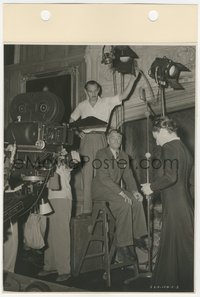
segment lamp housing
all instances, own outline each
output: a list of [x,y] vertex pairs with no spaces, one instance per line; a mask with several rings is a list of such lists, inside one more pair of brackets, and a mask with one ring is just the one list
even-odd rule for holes
[[156,58],[152,64],[149,71],[149,76],[155,80],[159,85],[161,85],[166,88],[170,86],[172,88],[175,90],[179,90],[184,89],[182,85],[178,82],[180,75],[181,71],[190,71],[187,67],[180,63],[178,63],[174,62],[166,57],[162,57],[164,58]]
[[135,59],[139,58],[137,54],[128,46],[114,46],[113,49],[114,58],[113,61],[113,68],[119,72],[124,74],[128,74],[131,73],[134,75],[136,75],[135,70]]

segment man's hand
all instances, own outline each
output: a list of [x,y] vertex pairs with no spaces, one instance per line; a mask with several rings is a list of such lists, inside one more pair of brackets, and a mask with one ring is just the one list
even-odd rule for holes
[[130,203],[128,204],[132,205],[132,201],[122,190],[119,194],[120,196],[124,198],[125,202]]
[[[74,169],[75,164],[79,164],[77,163],[81,162],[79,153],[76,151],[66,152],[68,151],[64,148],[62,148],[57,157],[57,168],[60,168],[58,167],[63,166],[63,168],[66,168],[70,170],[70,171]],[[69,159],[68,157],[69,154]],[[70,155],[71,153],[71,157]]]
[[147,184],[141,184],[142,187],[141,190],[145,195],[150,195],[154,192],[151,190],[150,183],[145,183]]
[[5,151],[10,151],[11,152],[10,159],[10,164],[13,164],[16,152],[16,143],[12,144],[10,144],[6,147]]
[[135,199],[139,202],[142,202],[143,201],[143,197],[139,192],[135,191],[134,193],[133,191],[133,195]]
[[81,162],[80,155],[77,151],[71,151],[71,154],[73,162],[77,164],[77,163]]
[[58,160],[57,166],[60,167],[61,165],[65,165],[64,164],[65,157],[68,153],[65,148],[62,148],[58,155],[58,157],[57,162]]
[[62,148],[60,154],[64,159],[64,156],[68,154],[68,153],[65,148]]
[[83,131],[79,131],[77,130],[76,129],[75,134],[82,139],[84,138],[85,134]]
[[80,132],[78,133],[80,134],[78,134],[81,139],[83,139],[85,137],[85,133],[82,131]]

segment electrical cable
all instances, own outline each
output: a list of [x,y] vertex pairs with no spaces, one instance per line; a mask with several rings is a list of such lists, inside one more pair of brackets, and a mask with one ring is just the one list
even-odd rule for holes
[[[125,110],[124,106],[124,102],[122,99],[121,103],[120,107],[119,107],[121,115],[121,123],[120,128],[122,134],[123,132],[123,127],[125,116],[124,110]],[[121,92],[125,91],[124,90],[124,74],[121,73]]]
[[154,102],[156,101],[154,93],[150,83],[147,77],[141,69],[137,69],[139,70],[139,73],[141,73],[143,77],[144,78],[146,83],[148,87],[150,92],[150,96],[147,98],[145,99],[148,101],[147,99],[151,98],[151,101]]

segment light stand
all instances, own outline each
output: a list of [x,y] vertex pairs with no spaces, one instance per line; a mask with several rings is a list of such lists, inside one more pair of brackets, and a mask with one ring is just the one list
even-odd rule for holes
[[[124,45],[108,46],[104,45],[102,48],[102,58],[101,63],[109,66],[112,70],[113,75],[114,95],[118,94],[117,93],[116,71],[120,72],[121,84],[121,92],[123,92],[124,88],[125,74],[130,74],[130,73],[136,76],[135,65],[135,59],[139,58],[137,54],[128,46]],[[116,108],[115,112],[116,120],[116,127],[117,129],[120,121],[121,119],[120,131],[123,132],[123,125],[125,117],[125,110],[124,101],[122,101],[120,106]]]
[[[151,263],[151,236],[150,231],[151,233],[150,226],[150,207],[151,195],[146,195],[147,205],[147,220],[148,238],[148,273],[149,273],[147,277],[151,277],[152,275],[151,270],[152,266]],[[149,151],[150,150],[149,143],[149,118],[150,114],[148,110],[148,106],[147,105],[147,110],[145,114],[146,115],[147,123],[146,129],[147,139],[147,151],[145,155],[147,164],[146,173],[146,180],[148,184],[149,182],[149,161],[151,157],[151,155]]]
[[[174,62],[166,57],[161,58],[156,58],[152,64],[149,73],[150,77],[154,79],[158,86],[160,91],[161,99],[161,109],[162,117],[165,117],[166,111],[165,89],[169,87],[169,86],[175,90],[180,90],[184,89],[182,85],[178,82],[181,71],[191,71],[186,67],[179,63]],[[126,285],[139,278],[152,277],[151,268],[152,270],[151,248],[152,244],[151,240],[150,225],[150,208],[151,196],[146,194],[147,206],[147,217],[148,239],[148,271],[145,273],[137,273],[137,275],[124,281],[125,286]],[[147,152],[145,155],[147,163],[148,165],[151,155],[149,152],[149,120],[148,101],[144,97],[146,104],[147,110],[145,114],[147,119]],[[149,184],[149,166],[147,166],[146,170],[146,183]],[[143,75],[142,71],[139,72]],[[145,92],[142,94],[145,96]]]
[[161,92],[161,104],[162,116],[164,119],[166,112],[166,108],[165,93],[165,86],[160,85],[159,87]]
[[[147,272],[139,273],[138,271],[137,275],[124,281],[124,284],[127,285],[136,280],[140,278],[150,278],[152,277],[152,273],[151,271],[152,267],[151,260],[151,242],[150,217],[150,205],[151,197],[150,195],[146,195],[147,205],[147,223],[148,241],[148,247],[147,245],[148,251],[148,270]],[[150,164],[149,163],[149,161],[151,157],[151,155],[149,151],[149,118],[150,114],[148,110],[145,113],[147,120],[147,128],[146,126],[147,134],[147,151],[145,155],[147,164]],[[148,184],[149,182],[149,166],[147,165],[146,172],[146,178]],[[148,109],[148,104],[147,107]]]
[[179,82],[180,73],[183,71],[187,71],[186,72],[190,71],[187,67],[180,63],[175,62],[165,56],[162,58],[157,57],[152,64],[149,70],[149,76],[154,79],[159,88],[161,92],[161,102],[162,116],[165,117],[166,109],[165,102],[165,89],[169,87],[173,88],[175,90],[183,90],[184,88]]

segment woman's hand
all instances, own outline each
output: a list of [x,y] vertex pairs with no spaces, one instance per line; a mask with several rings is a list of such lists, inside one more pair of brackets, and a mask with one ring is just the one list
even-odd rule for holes
[[146,195],[150,195],[154,192],[151,190],[150,184],[151,185],[150,183],[144,183],[146,184],[141,184],[142,188],[141,186],[141,191]]

